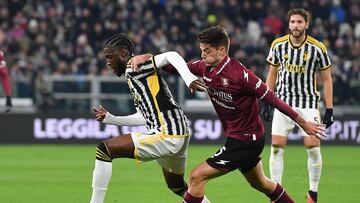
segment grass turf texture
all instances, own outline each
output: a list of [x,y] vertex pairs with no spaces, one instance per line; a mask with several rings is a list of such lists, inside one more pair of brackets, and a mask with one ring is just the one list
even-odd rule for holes
[[[96,145],[0,145],[1,160],[0,165],[0,202],[9,203],[27,203],[34,202],[38,203],[47,202],[72,203],[89,202],[91,194],[91,181]],[[180,198],[171,193],[166,186],[159,166],[154,162],[137,165],[134,160],[124,159],[116,159],[113,163],[113,174],[106,197],[106,202],[158,203],[181,202]],[[322,146],[323,162],[323,171],[320,184],[319,201],[328,203],[351,202],[360,202],[359,183],[360,173],[360,148],[356,146]],[[215,203],[236,202],[256,203],[269,201],[264,195],[252,189],[237,170],[222,177],[211,181],[207,184],[206,193],[210,200]],[[283,184],[289,193],[295,198],[296,202],[306,202],[305,196],[308,189],[307,160],[306,152],[302,146],[289,146],[285,152],[285,170],[283,180]],[[189,149],[189,157],[186,178],[192,168],[215,152],[219,146],[207,146],[191,145]],[[269,148],[267,144],[262,155],[265,172],[268,176],[268,166]]]

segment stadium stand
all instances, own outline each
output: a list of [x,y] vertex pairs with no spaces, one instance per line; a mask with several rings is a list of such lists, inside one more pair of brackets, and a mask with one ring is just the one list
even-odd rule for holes
[[[232,0],[227,1],[215,0],[150,0],[128,1],[124,0],[112,1],[81,0],[67,1],[25,0],[27,1],[0,1],[0,45],[5,52],[11,73],[14,89],[14,96],[21,98],[32,98],[35,104],[41,106],[49,97],[51,91],[43,80],[44,76],[71,76],[84,75],[89,76],[98,74],[104,76],[112,75],[106,69],[101,51],[104,40],[115,33],[122,32],[129,34],[137,46],[136,53],[149,52],[156,53],[171,50],[175,50],[188,60],[199,58],[199,49],[193,44],[196,40],[196,33],[203,28],[213,24],[219,24],[225,26],[231,38],[231,48],[230,53],[261,77],[265,77],[268,66],[265,61],[271,41],[287,31],[286,12],[289,8],[302,7],[310,11],[312,15],[312,21],[308,33],[321,41],[327,46],[333,64],[334,98],[335,105],[360,105],[360,6],[357,1],[347,0],[305,0],[301,1],[269,0],[242,1]],[[86,88],[86,84],[80,87]]]

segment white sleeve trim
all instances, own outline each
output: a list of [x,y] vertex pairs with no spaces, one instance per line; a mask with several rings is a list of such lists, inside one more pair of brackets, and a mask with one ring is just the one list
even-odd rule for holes
[[186,62],[184,60],[177,52],[171,51],[169,52],[167,52],[154,56],[154,60],[156,67],[160,68],[166,65],[170,64],[174,66],[176,68],[180,75],[183,79],[188,87],[189,87],[192,82],[198,79],[195,75],[192,74],[187,66]]
[[138,112],[134,114],[126,116],[115,116],[108,112],[107,112],[105,117],[103,121],[102,122],[106,124],[118,125],[119,126],[136,126],[145,125],[146,123],[146,121],[144,117]]

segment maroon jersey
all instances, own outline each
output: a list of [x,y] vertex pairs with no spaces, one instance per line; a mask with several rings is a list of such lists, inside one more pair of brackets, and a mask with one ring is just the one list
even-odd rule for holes
[[12,92],[11,94],[12,90],[9,75],[6,63],[4,56],[4,54],[2,50],[0,50],[0,77],[3,87],[4,91],[6,96],[11,96]]
[[188,64],[190,71],[194,74],[201,77],[208,88],[208,93],[212,103],[224,128],[225,136],[244,141],[255,140],[261,138],[264,134],[264,128],[259,113],[259,108],[258,99],[262,100],[277,108],[282,112],[294,120],[298,115],[294,110],[274,95],[272,91],[268,89],[267,85],[252,72],[245,67],[237,60],[226,56],[222,62],[215,67],[210,67],[202,60],[196,61]]

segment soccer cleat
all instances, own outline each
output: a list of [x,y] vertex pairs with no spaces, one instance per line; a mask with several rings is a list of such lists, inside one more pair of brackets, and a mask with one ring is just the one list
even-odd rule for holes
[[314,191],[309,190],[307,197],[308,201],[308,203],[317,203],[317,197],[318,193],[316,192],[312,192]]

